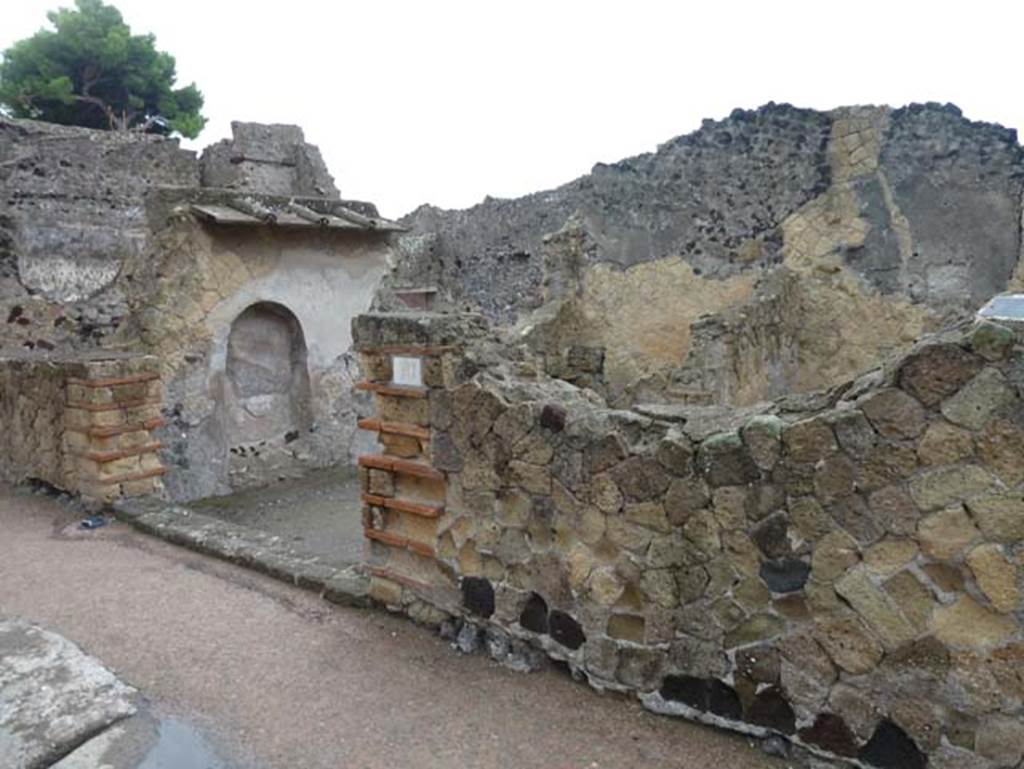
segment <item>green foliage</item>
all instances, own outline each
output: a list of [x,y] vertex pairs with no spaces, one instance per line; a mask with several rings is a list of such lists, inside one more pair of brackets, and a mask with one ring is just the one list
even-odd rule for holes
[[154,35],[133,35],[117,9],[98,0],[75,0],[75,8],[61,8],[46,15],[55,29],[44,29],[6,49],[0,62],[0,107],[13,116],[111,130],[142,130],[150,128],[158,117],[166,121],[170,129],[192,139],[198,135],[207,121],[201,114],[204,98],[194,84],[175,89],[175,59],[169,54],[156,50]]

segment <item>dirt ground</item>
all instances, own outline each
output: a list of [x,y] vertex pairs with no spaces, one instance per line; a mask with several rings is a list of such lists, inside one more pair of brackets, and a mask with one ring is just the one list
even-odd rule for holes
[[[764,755],[742,737],[647,713],[634,701],[595,692],[553,669],[526,675],[500,668],[483,655],[462,657],[429,630],[380,611],[341,608],[270,578],[169,545],[115,523],[91,533],[77,530],[75,514],[48,497],[0,486],[0,613],[18,615],[67,636],[146,694],[152,709],[166,723],[178,719],[197,728],[224,769],[354,769],[515,767],[519,769],[705,768],[764,769],[785,765]],[[206,760],[193,768],[215,765]]]

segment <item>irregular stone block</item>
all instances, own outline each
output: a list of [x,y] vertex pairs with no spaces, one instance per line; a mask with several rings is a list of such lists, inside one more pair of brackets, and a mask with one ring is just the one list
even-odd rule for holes
[[728,486],[741,485],[755,481],[759,476],[759,470],[737,432],[715,434],[702,442],[697,453],[697,468],[711,486]]
[[642,503],[629,504],[625,505],[624,515],[627,520],[638,525],[661,532],[669,532],[671,528],[664,509],[660,502],[651,501]]
[[683,604],[692,603],[703,596],[709,581],[709,577],[706,570],[701,565],[677,569],[675,576],[679,598]]
[[858,757],[861,761],[883,769],[926,769],[928,760],[915,743],[899,726],[886,719],[880,722],[873,736],[859,752]]
[[746,721],[788,735],[795,733],[796,729],[796,717],[792,708],[779,687],[771,686],[757,693],[746,712]]
[[879,637],[888,648],[895,648],[912,639],[915,633],[909,623],[889,600],[887,596],[873,581],[867,568],[862,565],[850,570],[836,582],[835,587],[837,593],[845,599]]
[[[512,446],[512,454],[516,459],[529,464],[545,466],[550,464],[554,455],[554,449],[543,431],[536,430],[529,433]],[[505,450],[504,445],[500,449]]]
[[645,550],[651,543],[654,534],[652,530],[632,524],[617,516],[611,516],[606,521],[606,535],[609,541],[623,549],[638,553]]
[[979,604],[969,596],[963,595],[956,602],[949,606],[940,606],[934,612],[932,618],[932,629],[936,637],[945,644],[956,647],[971,649],[985,649],[1006,642],[1017,632],[1018,626],[1012,618],[992,612]]
[[832,689],[828,703],[834,712],[842,713],[852,732],[862,741],[867,741],[874,732],[881,717],[878,705],[874,702],[863,692],[843,682],[838,682]]
[[836,454],[820,462],[815,470],[814,479],[815,492],[818,498],[826,504],[855,493],[856,487],[856,467],[852,460],[840,454]]
[[931,635],[917,640],[887,655],[882,665],[884,675],[900,676],[905,677],[909,674],[919,678],[923,676],[931,677],[935,681],[944,681],[950,669],[951,663],[950,652],[939,640]]
[[618,645],[609,639],[600,638],[592,640],[586,644],[584,652],[585,665],[588,672],[610,681],[615,679],[618,668]]
[[861,560],[858,543],[844,531],[836,530],[822,538],[816,545],[812,554],[811,563],[811,573],[818,582],[832,582]]
[[795,664],[787,660],[783,660],[781,665],[780,680],[782,689],[786,694],[796,714],[798,722],[806,722],[822,709],[827,699],[829,689],[829,685],[808,671],[800,664]]
[[461,585],[464,607],[472,613],[483,618],[488,618],[495,612],[495,594],[492,584],[486,579],[475,577],[463,577]]
[[958,505],[928,516],[920,521],[918,528],[918,538],[923,553],[931,558],[939,560],[953,560],[970,544],[982,536],[962,506]]
[[998,412],[1016,402],[1019,398],[1016,389],[1011,386],[1000,371],[994,368],[985,368],[955,395],[944,402],[941,407],[941,412],[949,421],[972,430],[980,430]]
[[733,688],[716,679],[704,679],[691,676],[670,675],[665,677],[660,690],[661,696],[667,700],[680,702],[698,710],[713,713],[724,718],[739,720],[742,716],[742,708],[739,697]]
[[629,641],[635,643],[643,643],[645,639],[645,621],[643,617],[624,614],[613,614],[608,620],[607,632],[610,637],[620,640]]
[[593,570],[587,584],[589,596],[600,605],[608,607],[613,606],[622,594],[625,586],[613,566],[602,566]]
[[690,517],[683,527],[683,535],[708,559],[721,551],[721,542],[719,534],[719,527],[712,514],[706,510],[702,510]]
[[549,632],[551,638],[563,646],[571,650],[576,650],[585,643],[586,637],[579,623],[569,615],[559,610],[552,610],[549,614],[548,620]]
[[619,650],[619,663],[616,673],[616,677],[620,683],[643,692],[654,690],[660,681],[665,654],[661,650],[626,646]]
[[883,576],[891,576],[915,559],[919,551],[917,543],[908,538],[886,538],[867,549],[864,555],[864,563],[871,571]]
[[776,616],[768,614],[758,614],[747,620],[725,636],[724,643],[726,648],[733,648],[750,644],[755,642],[768,640],[781,634],[785,629],[785,621]]
[[748,487],[721,487],[714,490],[712,494],[712,509],[716,520],[723,530],[736,530],[745,529],[747,521],[746,508],[748,493]]
[[977,357],[958,345],[948,343],[930,345],[908,356],[900,368],[897,377],[900,386],[926,406],[934,406],[957,391],[980,370],[982,363]]
[[837,670],[827,653],[815,639],[809,628],[805,627],[788,635],[776,643],[781,657],[817,680],[824,686],[830,686],[837,678]]
[[593,475],[606,471],[626,458],[628,454],[622,439],[617,433],[611,433],[588,445],[584,451],[584,464],[588,474]]
[[[967,749],[953,745],[942,744],[929,757],[929,768],[934,769],[994,769],[993,764],[988,760]],[[973,740],[971,746],[973,749]]]
[[806,464],[814,464],[838,449],[832,427],[822,419],[811,419],[792,424],[786,427],[783,432],[783,443],[787,460],[797,463]]
[[656,454],[656,458],[667,471],[676,476],[687,477],[694,472],[693,461],[694,452],[692,444],[686,436],[677,431],[671,431],[666,437],[659,442]]
[[991,487],[994,480],[984,469],[974,465],[965,465],[939,468],[923,472],[910,482],[910,491],[917,505],[923,510],[936,510],[955,502],[977,496]]
[[971,350],[986,360],[992,362],[1001,360],[1007,356],[1016,342],[1016,335],[1014,331],[1002,325],[986,321],[979,321],[972,330],[969,337],[969,343]]
[[[551,476],[547,467],[515,460],[508,463],[508,470],[511,483],[520,487],[531,494],[544,495],[551,495]],[[497,489],[501,484],[486,483],[478,486],[482,488]]]
[[868,545],[881,538],[885,533],[883,522],[875,519],[871,514],[866,502],[860,495],[853,495],[833,501],[829,508],[829,512],[837,525],[846,531],[862,545]]
[[840,414],[833,418],[832,425],[841,449],[850,456],[860,459],[866,456],[877,442],[877,435],[871,424],[861,411],[851,410]]
[[664,496],[664,507],[670,522],[676,525],[681,525],[694,513],[707,507],[710,500],[710,491],[704,480],[699,478],[674,479]]
[[865,398],[859,405],[876,430],[884,437],[898,439],[916,438],[925,428],[925,412],[919,401],[902,391],[894,388],[881,390]]
[[572,594],[568,574],[564,564],[556,554],[546,552],[535,555],[533,559],[526,567],[524,571],[529,575],[528,583],[521,586],[544,596],[551,606],[566,606],[572,602]]
[[759,415],[750,419],[741,429],[740,434],[755,464],[762,470],[769,471],[774,467],[781,453],[781,437],[784,424],[781,419],[772,415]]
[[1007,492],[986,495],[968,500],[967,507],[986,538],[1007,544],[1024,540],[1024,494],[1017,492]]
[[780,664],[778,651],[770,646],[761,646],[737,650],[735,657],[736,670],[756,683],[777,684],[779,680]]
[[755,612],[767,608],[771,602],[771,594],[762,581],[754,577],[746,577],[737,585],[733,589],[733,597],[747,612]]
[[806,583],[812,570],[811,565],[799,559],[790,557],[774,560],[768,560],[763,563],[759,572],[761,578],[773,593],[791,593],[802,589]]
[[944,465],[952,465],[967,459],[974,453],[974,439],[970,432],[942,420],[930,424],[918,444],[918,455],[922,464],[935,466]]
[[758,525],[751,534],[751,538],[765,556],[769,558],[780,558],[789,555],[792,551],[788,536],[788,520],[784,514],[779,513],[770,517]]
[[940,563],[926,563],[921,567],[923,571],[939,591],[949,593],[962,592],[964,588],[964,577],[956,566]]
[[556,432],[560,432],[565,428],[567,417],[567,411],[563,406],[556,404],[545,404],[541,412],[539,423],[541,427]]
[[816,718],[813,724],[800,730],[797,734],[803,742],[821,748],[837,755],[852,757],[856,756],[858,751],[858,742],[846,723],[840,716],[830,713],[821,713]]
[[852,675],[859,675],[872,671],[882,659],[883,651],[880,644],[874,640],[858,620],[848,617],[846,618],[828,619],[817,624],[814,631],[814,637],[826,651],[836,665]]
[[923,632],[927,629],[933,609],[936,605],[930,590],[925,587],[910,570],[900,572],[885,582],[884,587],[886,592],[917,633]]
[[1003,613],[1015,612],[1020,606],[1021,598],[1018,568],[1011,564],[998,544],[989,543],[977,546],[967,553],[966,560],[980,589],[989,600],[996,611]]
[[573,545],[565,557],[569,575],[569,581],[573,589],[579,591],[583,589],[597,563],[597,559],[591,549],[578,543]]
[[834,528],[835,524],[824,511],[820,503],[812,497],[798,497],[789,501],[788,505],[791,530],[804,541],[815,541],[825,536]]
[[975,750],[982,756],[991,760],[999,767],[1016,767],[1024,757],[1024,721],[1018,716],[993,715],[986,718],[980,723]]
[[977,451],[980,462],[998,476],[1007,486],[1014,487],[1024,482],[1024,463],[1021,459],[1024,455],[1024,431],[1010,420],[996,419],[990,422],[977,438]]
[[897,697],[890,700],[888,708],[888,715],[891,720],[899,725],[923,752],[929,753],[939,746],[945,720],[942,706],[923,698],[913,697]]
[[708,711],[721,717],[733,720],[740,720],[742,716],[742,707],[740,699],[737,693],[732,687],[717,679],[709,679],[707,684],[708,688]]
[[655,569],[644,572],[641,582],[641,588],[649,600],[662,608],[671,609],[679,604],[679,599],[677,583],[672,571],[668,569]]
[[705,679],[684,675],[670,675],[665,677],[659,692],[664,699],[675,702],[679,702],[696,709],[703,711],[707,711],[707,688]]
[[914,473],[918,465],[917,453],[912,447],[893,443],[880,443],[870,450],[859,466],[857,482],[859,489],[869,491],[901,482]]
[[628,500],[640,502],[650,500],[663,494],[669,486],[671,479],[659,463],[649,458],[634,456],[614,466],[609,473]]
[[746,618],[747,614],[740,605],[728,597],[723,596],[715,601],[710,607],[709,612],[712,619],[724,630],[731,630]]

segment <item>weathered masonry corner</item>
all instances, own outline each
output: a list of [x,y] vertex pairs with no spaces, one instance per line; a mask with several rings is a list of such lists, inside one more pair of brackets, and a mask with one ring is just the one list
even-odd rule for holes
[[0,358],[0,422],[7,432],[0,450],[0,468],[6,481],[38,480],[82,497],[85,502],[104,503],[120,498],[161,494],[164,468],[157,454],[161,446],[152,433],[164,423],[161,417],[162,387],[158,359],[149,356],[113,353],[70,358],[30,355]]
[[466,365],[465,347],[486,330],[483,320],[475,316],[454,316],[398,314],[358,316],[352,327],[366,380],[356,386],[374,395],[377,415],[359,421],[359,428],[377,433],[380,452],[358,457],[362,489],[364,533],[367,539],[367,560],[371,596],[387,604],[401,603],[404,588],[429,598],[431,604],[448,605],[454,598],[445,588],[450,582],[437,558],[436,546],[446,501],[446,471],[452,469],[444,460],[444,432],[452,418],[449,392],[473,370]]

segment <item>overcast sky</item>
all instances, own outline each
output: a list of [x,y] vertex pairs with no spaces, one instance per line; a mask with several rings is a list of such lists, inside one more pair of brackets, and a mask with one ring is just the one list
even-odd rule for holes
[[[970,118],[1024,127],[1024,98],[1019,84],[1020,42],[1024,10],[1020,2],[911,2],[907,0],[828,2],[704,0],[698,3],[628,0],[476,2],[363,0],[266,2],[120,0],[116,3],[135,32],[154,32],[159,47],[177,56],[180,83],[195,81],[206,96],[207,129],[193,146],[198,149],[229,134],[231,119],[301,124],[309,141],[319,145],[344,197],[375,201],[384,215],[398,217],[425,201],[448,208],[468,207],[486,196],[511,197],[559,185],[589,171],[593,165],[652,150],[660,143],[698,127],[703,117],[723,118],[735,107],[755,107],[771,100],[824,109],[854,103],[956,102]],[[45,12],[70,0],[6,0],[0,19],[0,49],[46,25]]]

